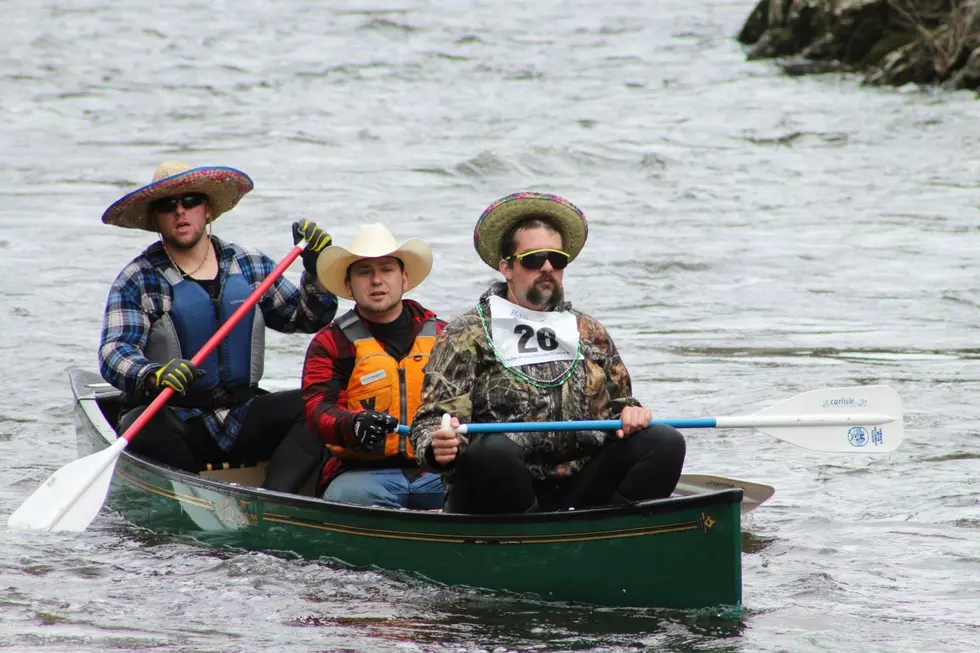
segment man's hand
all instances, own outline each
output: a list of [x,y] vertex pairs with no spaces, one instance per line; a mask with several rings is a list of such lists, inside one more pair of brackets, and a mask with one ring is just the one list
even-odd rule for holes
[[292,223],[292,229],[294,246],[304,240],[309,243],[302,253],[302,257],[305,270],[316,279],[316,262],[320,252],[332,243],[332,237],[314,222],[305,219]]
[[389,414],[368,410],[357,414],[354,419],[353,428],[354,437],[365,451],[383,451],[386,437],[398,428],[398,420]]
[[446,465],[454,461],[458,453],[459,445],[459,438],[454,430],[460,426],[459,420],[446,414],[443,418],[441,428],[432,434],[431,447],[434,459],[439,465]]
[[637,406],[628,406],[623,409],[621,419],[624,427],[616,432],[617,438],[623,438],[642,430],[648,426],[653,417],[651,409]]
[[184,394],[193,381],[207,374],[198,368],[189,360],[175,358],[158,370],[148,375],[151,385],[160,391],[167,386],[179,394]]

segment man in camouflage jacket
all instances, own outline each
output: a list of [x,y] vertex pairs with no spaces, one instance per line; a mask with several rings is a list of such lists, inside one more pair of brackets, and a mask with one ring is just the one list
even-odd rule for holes
[[[494,283],[474,308],[452,321],[437,340],[426,368],[421,403],[412,423],[411,440],[421,467],[442,473],[448,496],[447,509],[460,512],[493,513],[603,505],[669,496],[679,477],[686,447],[680,433],[667,426],[648,427],[652,414],[632,396],[630,376],[607,330],[594,318],[574,309],[563,297],[562,282],[564,268],[581,250],[588,233],[583,213],[563,198],[535,193],[518,193],[494,202],[481,216],[473,239],[483,260],[504,274],[506,281]],[[454,430],[461,423],[623,419],[620,431],[529,432],[463,435]],[[497,322],[509,316],[493,313],[532,316],[529,323]],[[541,361],[542,350],[561,352],[557,340],[563,342],[565,354]],[[512,325],[520,340],[509,347],[507,336]]]

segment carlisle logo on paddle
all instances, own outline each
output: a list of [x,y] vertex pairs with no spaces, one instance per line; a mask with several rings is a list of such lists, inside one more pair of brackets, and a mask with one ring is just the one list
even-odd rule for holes
[[863,398],[856,399],[852,397],[839,397],[841,398],[829,399],[824,400],[822,407],[825,408],[848,407],[865,407],[867,404],[867,400]]
[[867,445],[869,441],[868,432],[864,427],[857,426],[849,428],[848,432],[848,440],[853,447],[863,447]]

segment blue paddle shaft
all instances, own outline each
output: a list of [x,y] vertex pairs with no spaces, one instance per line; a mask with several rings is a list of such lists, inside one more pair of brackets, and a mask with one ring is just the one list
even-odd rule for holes
[[[602,430],[614,431],[622,428],[622,420],[586,420],[582,421],[535,422],[483,423],[466,424],[466,433],[500,433],[525,432]],[[716,418],[660,419],[651,420],[650,425],[664,424],[677,428],[713,428],[717,427]],[[398,430],[400,434],[407,435],[411,429],[407,426],[399,425]]]
[[[662,424],[682,429],[711,428],[748,428],[810,450],[831,453],[889,453],[897,449],[903,440],[903,415],[901,399],[893,388],[881,385],[871,385],[814,390],[806,392],[752,414],[746,415],[651,420],[650,425]],[[620,420],[587,421],[478,423],[461,425],[458,432],[465,433],[551,432],[578,431],[614,431],[623,428]],[[409,427],[399,426],[398,433],[409,434]]]

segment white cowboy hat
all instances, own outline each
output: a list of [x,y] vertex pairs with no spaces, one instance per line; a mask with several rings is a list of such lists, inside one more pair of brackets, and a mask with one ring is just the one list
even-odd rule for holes
[[231,167],[195,167],[179,161],[168,161],[159,165],[154,174],[151,183],[126,195],[111,205],[102,216],[103,223],[122,227],[157,231],[148,214],[148,205],[156,199],[193,192],[207,194],[211,211],[211,221],[235,207],[241,198],[253,188],[253,182],[245,173]]
[[361,225],[348,248],[332,245],[322,251],[317,260],[317,276],[323,286],[338,297],[353,300],[345,285],[348,268],[356,261],[368,258],[395,257],[402,261],[409,280],[405,292],[419,285],[429,274],[433,261],[432,251],[429,245],[422,240],[414,238],[406,241],[399,246],[394,237],[381,222],[368,225]]
[[583,248],[588,236],[588,224],[581,210],[569,201],[556,195],[526,191],[512,194],[497,200],[484,210],[474,229],[474,246],[483,261],[494,270],[498,270],[498,265],[501,258],[501,242],[503,238],[515,224],[525,217],[540,216],[551,222],[562,235],[563,248],[569,255],[569,261],[574,260]]

